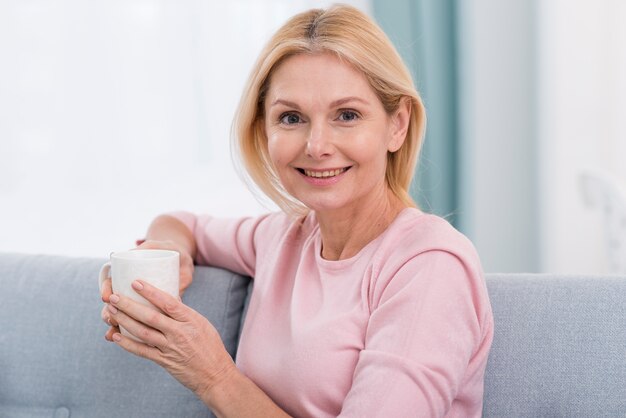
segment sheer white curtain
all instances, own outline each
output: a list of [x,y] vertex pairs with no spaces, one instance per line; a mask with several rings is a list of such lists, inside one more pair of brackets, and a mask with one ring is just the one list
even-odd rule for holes
[[[233,169],[229,147],[230,123],[245,80],[253,62],[268,36],[290,16],[306,8],[328,6],[332,1],[247,0],[211,1],[118,0],[110,1],[60,0],[0,0],[0,251],[96,256],[106,256],[109,251],[131,247],[135,238],[141,237],[152,217],[165,211],[184,209],[226,216],[253,215],[269,210],[254,199]],[[369,12],[369,0],[355,0],[347,2]]]

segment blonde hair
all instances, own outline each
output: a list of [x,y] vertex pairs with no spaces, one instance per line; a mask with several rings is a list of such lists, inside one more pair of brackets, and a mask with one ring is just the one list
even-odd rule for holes
[[426,119],[423,103],[415,88],[409,71],[386,35],[371,19],[357,9],[349,6],[337,5],[326,10],[314,9],[295,15],[276,32],[262,51],[254,66],[238,107],[233,123],[234,151],[238,153],[249,176],[263,192],[287,213],[300,214],[308,212],[307,208],[284,189],[270,159],[264,124],[264,103],[272,74],[279,64],[289,57],[300,54],[332,53],[362,72],[382,103],[387,113],[392,114],[397,111],[402,101],[408,99],[412,107],[406,139],[400,149],[387,155],[386,181],[391,191],[407,206],[417,206],[408,192],[424,135]]

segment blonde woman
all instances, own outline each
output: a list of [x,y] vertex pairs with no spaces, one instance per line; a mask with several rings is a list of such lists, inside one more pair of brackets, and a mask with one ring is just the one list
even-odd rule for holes
[[284,210],[259,217],[227,220],[181,212],[159,217],[152,223],[142,247],[174,248],[182,254],[182,289],[190,284],[194,263],[222,267],[254,278],[254,287],[234,364],[211,323],[183,303],[140,281],[134,283],[135,290],[166,312],[160,316],[126,298],[104,290],[103,298],[109,302],[103,311],[104,320],[142,337],[146,345],[121,335],[115,326],[105,336],[129,352],[156,361],[200,397],[217,416],[376,417],[481,417],[484,373],[493,333],[492,314],[478,256],[470,242],[441,218],[420,212],[408,193],[425,127],[424,108],[407,69],[386,36],[368,17],[352,7],[336,6],[326,10],[312,10],[293,17],[272,38],[257,60],[235,118],[235,141],[250,178]]

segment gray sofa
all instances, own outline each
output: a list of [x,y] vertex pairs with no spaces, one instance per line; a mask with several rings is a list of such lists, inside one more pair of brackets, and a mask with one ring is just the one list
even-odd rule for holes
[[[36,417],[212,417],[211,413],[187,390],[156,365],[127,353],[103,338],[106,328],[100,319],[100,304],[96,276],[104,260],[32,255],[0,254],[0,418]],[[505,275],[490,274],[487,279],[496,325],[495,336],[486,374],[484,417],[626,417],[626,277],[564,277],[525,274]],[[250,280],[224,270],[202,267],[197,269],[192,287],[185,294],[184,301],[210,319],[221,334],[228,349],[234,355]]]

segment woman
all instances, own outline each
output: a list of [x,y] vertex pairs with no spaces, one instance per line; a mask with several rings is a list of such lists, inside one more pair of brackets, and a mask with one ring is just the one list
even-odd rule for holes
[[157,362],[198,395],[218,416],[387,417],[423,416],[476,417],[481,415],[484,371],[493,331],[491,311],[478,257],[469,241],[439,217],[422,213],[407,194],[426,123],[423,106],[406,68],[386,36],[370,19],[352,7],[338,6],[325,10],[313,10],[295,16],[278,31],[261,54],[244,93],[235,120],[238,148],[251,179],[284,210],[254,219],[223,220],[184,213],[160,216],[151,225],[141,248],[170,248],[181,252],[181,288],[189,286],[194,263],[219,266],[254,277],[254,288],[234,365],[209,321],[177,300],[143,282],[134,282],[135,290],[166,312],[160,315],[106,289],[102,298],[111,304],[102,311],[106,322],[122,326],[148,343],[142,344],[121,335],[115,326],[105,336],[130,352]]

